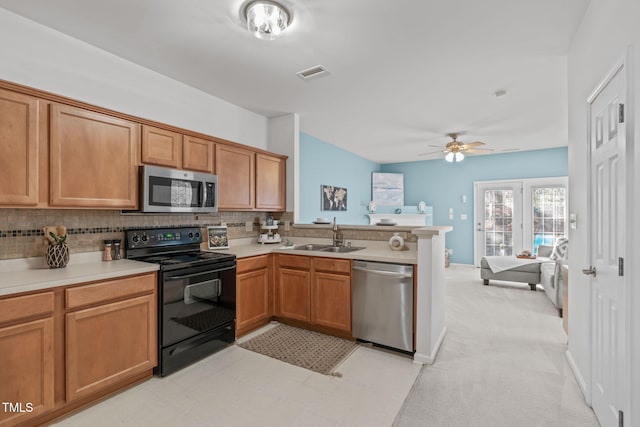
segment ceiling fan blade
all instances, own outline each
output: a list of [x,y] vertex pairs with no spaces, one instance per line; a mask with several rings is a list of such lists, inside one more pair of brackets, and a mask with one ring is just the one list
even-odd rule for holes
[[495,151],[493,149],[489,149],[483,148],[484,149],[478,148],[471,148],[463,151],[466,153],[487,153]]
[[442,145],[429,145],[427,146],[432,147],[444,149]]
[[447,151],[440,150],[438,151],[429,152],[418,154],[418,156],[423,156],[435,154],[442,154],[446,152]]
[[485,143],[480,141],[476,141],[469,143],[465,143],[464,145],[468,147],[475,147],[483,145],[485,145]]

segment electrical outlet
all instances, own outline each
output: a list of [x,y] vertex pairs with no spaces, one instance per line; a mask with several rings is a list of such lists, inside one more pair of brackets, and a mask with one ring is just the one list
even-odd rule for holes
[[246,232],[250,232],[253,231],[253,223],[250,221],[246,221],[245,224],[245,230]]
[[290,221],[286,220],[288,221],[284,221],[284,230],[286,231],[290,231]]
[[460,216],[460,220],[467,220],[467,214],[461,214]]

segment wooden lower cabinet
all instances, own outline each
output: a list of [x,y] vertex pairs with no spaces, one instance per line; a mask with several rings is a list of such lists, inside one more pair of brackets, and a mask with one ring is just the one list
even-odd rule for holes
[[315,271],[313,277],[311,295],[312,314],[311,319],[311,323],[349,332],[351,331],[351,279],[349,275],[320,272]]
[[0,426],[8,426],[20,423],[51,410],[54,406],[54,350],[53,317],[41,319],[6,327],[0,329],[0,386]]
[[350,336],[351,329],[351,261],[344,259],[290,255],[278,255],[275,315],[280,318],[294,320],[323,330],[336,331],[343,335]]
[[43,425],[58,417],[151,376],[157,357],[157,327],[156,272],[58,288],[50,290],[0,298],[0,426],[28,426]]
[[310,302],[309,298],[310,292],[310,272],[285,268],[279,268],[276,296],[277,300],[276,305],[276,315],[282,317],[309,323],[310,321]]
[[272,271],[271,265],[272,259],[272,255],[263,255],[259,256],[241,259],[237,260],[236,295],[236,336],[239,337],[269,322],[273,313],[272,279],[271,281]]
[[67,378],[67,400],[70,401],[97,391],[136,373],[151,369],[156,365],[157,351],[155,335],[156,325],[155,307],[156,303],[153,295],[145,295],[139,297],[102,305],[66,314],[66,356]]

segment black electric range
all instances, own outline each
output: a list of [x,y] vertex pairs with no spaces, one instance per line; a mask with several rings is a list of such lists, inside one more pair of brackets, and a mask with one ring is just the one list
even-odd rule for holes
[[135,229],[125,231],[125,255],[128,259],[159,264],[160,270],[158,277],[158,374],[164,376],[227,346],[235,341],[236,283],[236,260],[234,254],[201,251],[202,235],[199,227],[179,227],[173,228]]

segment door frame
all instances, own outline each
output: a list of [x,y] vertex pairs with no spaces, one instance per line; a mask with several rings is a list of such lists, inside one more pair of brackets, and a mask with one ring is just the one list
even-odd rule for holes
[[502,180],[478,181],[474,181],[474,199],[473,203],[474,215],[473,221],[474,231],[473,235],[474,265],[480,268],[480,261],[482,257],[479,252],[478,229],[478,222],[484,216],[483,211],[479,209],[477,201],[479,196],[479,192],[485,187],[495,186],[497,189],[500,185],[515,184],[519,184],[522,190],[520,196],[514,199],[514,206],[518,198],[520,203],[520,208],[522,212],[521,225],[521,246],[525,244],[524,240],[531,235],[532,229],[531,224],[526,223],[527,215],[525,208],[530,205],[531,195],[532,190],[539,187],[551,187],[559,184],[564,186],[565,190],[566,218],[565,228],[567,236],[569,224],[568,218],[569,206],[569,193],[568,176],[558,176],[554,177],[529,178]]
[[[514,192],[514,214],[512,218],[516,220],[515,212],[517,203],[522,205],[522,196],[523,184],[521,179],[511,179],[507,180],[474,181],[474,216],[473,220],[474,232],[474,265],[480,268],[480,261],[482,257],[478,248],[480,244],[478,237],[478,223],[484,220],[484,205],[480,209],[479,204],[479,198],[485,189],[512,189]],[[514,253],[522,246],[521,235],[516,242],[514,235],[513,243]],[[513,221],[512,224],[512,233],[514,233],[514,228],[517,224]],[[520,229],[522,229],[522,223],[523,219],[521,216],[520,221]]]
[[[633,78],[630,67],[631,61],[631,50],[629,46],[604,78],[595,88],[588,97],[586,101],[587,119],[587,207],[586,211],[588,228],[586,232],[587,248],[587,263],[591,264],[592,258],[592,235],[593,215],[590,210],[592,200],[591,193],[593,185],[593,178],[590,173],[592,161],[591,139],[592,137],[591,104],[617,74],[623,68],[625,80],[624,106],[625,122],[625,147],[624,151],[625,177],[626,184],[624,205],[625,215],[624,225],[629,236],[633,235],[634,224],[632,212],[629,203],[633,203],[634,198],[633,187],[633,126],[632,86]],[[631,366],[633,326],[632,319],[632,302],[633,265],[634,255],[632,238],[626,238],[625,243],[625,267],[624,284],[626,297],[624,302],[625,310],[625,367],[624,396],[622,404],[625,416],[625,425],[633,425],[637,417],[632,412],[631,397]],[[594,362],[593,353],[594,334],[593,323],[594,316],[593,309],[593,287],[592,278],[588,276],[589,307],[587,309],[588,316],[589,368],[589,378],[588,385],[584,390],[586,402],[591,406],[592,402],[594,384],[593,379]]]

